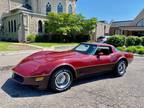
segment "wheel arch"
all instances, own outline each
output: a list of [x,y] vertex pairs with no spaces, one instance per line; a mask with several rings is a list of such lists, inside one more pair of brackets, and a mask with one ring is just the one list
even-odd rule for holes
[[63,64],[61,65],[60,65],[53,69],[51,73],[51,76],[58,70],[62,68],[66,68],[70,69],[75,80],[77,78],[77,74],[75,69],[72,65],[68,64]]
[[128,61],[125,57],[121,57],[117,62],[117,63],[122,60],[124,60],[125,61],[127,66],[128,66]]

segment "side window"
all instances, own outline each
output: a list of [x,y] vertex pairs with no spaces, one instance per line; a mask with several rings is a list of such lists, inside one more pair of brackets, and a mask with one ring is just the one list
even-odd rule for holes
[[110,55],[112,52],[112,48],[107,46],[100,46],[97,48],[96,55],[99,55],[97,54],[102,53],[104,55]]

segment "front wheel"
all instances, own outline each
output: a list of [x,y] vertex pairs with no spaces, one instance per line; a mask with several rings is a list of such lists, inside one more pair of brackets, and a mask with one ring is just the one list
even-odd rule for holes
[[126,72],[127,64],[126,66],[126,61],[122,60],[120,60],[117,64],[115,68],[115,72],[116,76],[120,77],[124,75]]
[[52,76],[50,82],[50,88],[55,92],[62,92],[67,90],[70,89],[73,81],[73,77],[72,73],[69,69],[65,68],[60,68],[62,69],[58,69]]

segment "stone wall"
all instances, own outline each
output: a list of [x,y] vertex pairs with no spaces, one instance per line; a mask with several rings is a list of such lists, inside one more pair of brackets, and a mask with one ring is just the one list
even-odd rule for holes
[[110,29],[110,25],[106,23],[104,23],[98,22],[96,28],[96,36],[100,36],[109,35]]
[[41,33],[44,33],[44,24],[45,16],[40,15],[36,14],[29,14],[28,17],[28,21],[29,19],[28,23],[28,27],[29,29],[26,35],[31,34],[39,35],[37,34],[39,34],[38,31],[38,23],[40,20],[43,24],[43,27],[42,28],[43,32]]
[[10,10],[14,9],[18,7],[22,6],[23,2],[23,0],[9,0],[11,1],[10,4]]
[[[3,27],[3,32],[0,38],[4,40],[8,40],[11,41],[9,40],[17,41],[18,39],[18,32],[20,23],[20,19],[19,14],[9,14],[9,16],[5,17],[3,20],[3,25],[4,29]],[[16,31],[14,31],[14,20],[16,23]],[[12,25],[13,27],[13,32],[12,29]],[[12,30],[9,30],[10,29]]]
[[1,23],[1,18],[3,14],[8,12],[9,11],[8,0],[0,0],[0,25]]

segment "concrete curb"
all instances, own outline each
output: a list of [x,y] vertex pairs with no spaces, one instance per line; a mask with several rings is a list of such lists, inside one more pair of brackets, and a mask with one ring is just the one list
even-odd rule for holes
[[133,55],[139,57],[144,57],[144,55],[136,54]]
[[43,50],[23,50],[19,51],[12,51],[0,52],[0,56],[12,55],[25,54],[32,52],[36,52],[41,51]]
[[[28,50],[14,51],[10,51],[0,52],[0,56],[12,55],[25,54],[32,52],[45,51],[57,50],[62,49],[62,50],[66,49],[70,49],[76,46],[53,46],[55,47],[50,47],[46,48],[38,47],[41,49],[33,50]],[[33,47],[36,45],[32,45]],[[30,46],[31,46],[31,45],[30,44]]]

